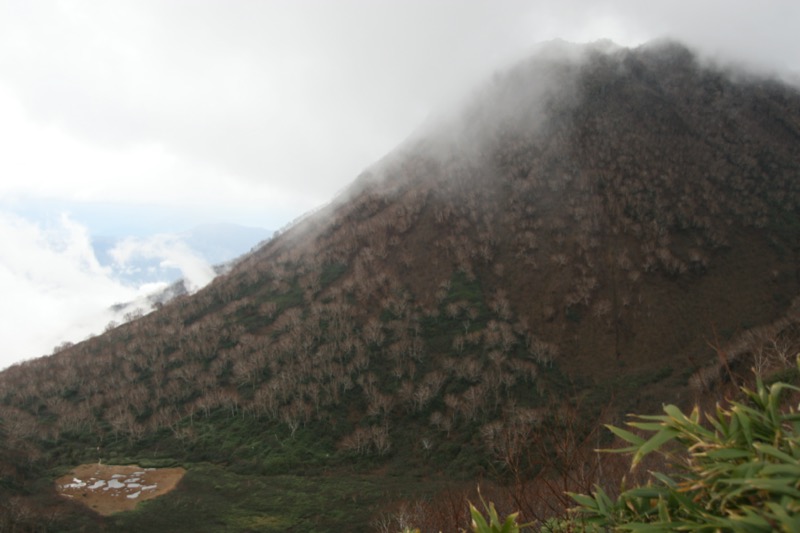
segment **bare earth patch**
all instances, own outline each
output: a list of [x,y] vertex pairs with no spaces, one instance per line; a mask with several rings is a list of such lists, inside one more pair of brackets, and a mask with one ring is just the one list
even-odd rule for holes
[[182,468],[142,468],[136,465],[117,465],[85,464],[77,467],[68,474],[56,479],[56,489],[63,496],[80,502],[101,515],[106,515],[134,509],[139,501],[153,499],[174,489],[186,471]]

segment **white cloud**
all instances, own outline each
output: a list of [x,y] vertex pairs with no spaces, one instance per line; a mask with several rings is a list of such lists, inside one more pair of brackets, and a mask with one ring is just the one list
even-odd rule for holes
[[[74,136],[60,124],[44,124],[32,121],[14,93],[0,84],[0,143],[3,147],[4,156],[0,162],[0,200],[17,198],[26,201],[41,199],[59,199],[63,202],[104,203],[117,203],[142,206],[140,216],[147,217],[146,206],[161,205],[215,212],[218,217],[235,216],[233,212],[262,213],[262,221],[269,226],[279,226],[284,219],[314,206],[314,202],[280,183],[265,182],[248,185],[235,178],[204,167],[200,162],[171,153],[167,145],[154,142],[115,146],[94,143],[84,138]],[[270,220],[271,212],[280,216]]]
[[[102,266],[95,256],[87,229],[65,214],[47,224],[35,223],[15,215],[0,211],[0,284],[0,337],[5,342],[0,357],[0,370],[14,362],[51,353],[55,346],[64,342],[78,342],[93,334],[101,333],[110,321],[123,321],[123,315],[137,307],[149,311],[144,296],[165,287],[165,283],[148,283],[138,287],[129,287],[116,280],[111,268]],[[123,240],[110,252],[120,268],[136,258],[155,258],[161,260],[163,267],[171,266],[180,269],[190,290],[197,290],[214,278],[213,269],[177,236],[162,234],[147,239],[133,238]],[[134,302],[134,306],[115,312],[110,309],[114,304]]]
[[0,337],[5,342],[0,356],[0,368],[17,361],[50,353],[55,345],[65,341],[76,342],[93,333],[99,333],[113,316],[105,311],[114,303],[132,300],[137,296],[137,291],[120,285],[111,279],[108,271],[99,265],[92,251],[86,229],[65,216],[47,226],[38,225],[10,214],[0,212],[0,241],[3,245],[0,255],[0,289],[4,297],[0,300]]
[[110,252],[118,268],[125,268],[134,258],[155,259],[160,260],[162,268],[176,268],[180,270],[189,291],[195,291],[203,287],[214,278],[215,274],[212,267],[189,247],[179,236],[170,234],[159,234],[148,238],[127,238],[118,243]]

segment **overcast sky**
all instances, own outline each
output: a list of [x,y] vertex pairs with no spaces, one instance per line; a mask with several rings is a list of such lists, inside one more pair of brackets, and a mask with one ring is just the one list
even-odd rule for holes
[[[202,0],[62,1],[0,0],[0,265],[0,334],[4,344],[0,365],[45,353],[64,337],[98,331],[97,308],[137,295],[141,288],[120,285],[95,258],[89,244],[93,235],[134,236],[144,245],[148,236],[177,232],[204,222],[226,222],[277,229],[306,211],[329,200],[365,168],[398,144],[432,113],[499,68],[524,55],[538,42],[558,38],[581,43],[606,38],[630,47],[661,36],[679,39],[709,56],[749,64],[768,71],[797,74],[800,70],[800,3],[795,0],[726,1],[669,1],[361,0],[212,1]],[[81,330],[63,322],[68,315],[86,325]]]

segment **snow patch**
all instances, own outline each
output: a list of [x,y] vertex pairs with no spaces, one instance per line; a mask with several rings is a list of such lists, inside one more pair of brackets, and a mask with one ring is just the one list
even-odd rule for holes
[[[111,479],[108,483],[109,488],[118,489],[123,488],[126,486],[125,484],[120,482],[116,479]],[[115,477],[117,476],[112,476]]]

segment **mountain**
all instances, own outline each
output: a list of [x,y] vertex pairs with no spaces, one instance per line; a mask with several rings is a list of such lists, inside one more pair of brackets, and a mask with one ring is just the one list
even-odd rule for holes
[[[57,508],[61,522],[119,529],[212,530],[364,530],[392,500],[433,495],[456,482],[472,487],[479,477],[502,484],[561,469],[552,458],[571,435],[584,440],[601,417],[656,410],[663,401],[685,404],[718,390],[756,362],[764,371],[788,360],[800,337],[800,95],[795,87],[705,64],[680,44],[661,42],[630,50],[604,43],[582,46],[554,42],[487,82],[462,103],[430,120],[395,150],[361,174],[341,196],[256,249],[198,293],[177,298],[155,312],[49,357],[24,363],[0,372],[4,480],[0,489],[32,508]],[[133,513],[102,519],[58,501],[43,481],[68,467],[99,458],[105,462],[180,463],[190,469],[179,490]],[[289,503],[270,508],[265,498],[244,501],[238,490],[267,491],[265,478],[284,487]]]

